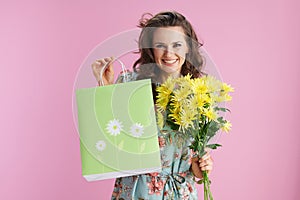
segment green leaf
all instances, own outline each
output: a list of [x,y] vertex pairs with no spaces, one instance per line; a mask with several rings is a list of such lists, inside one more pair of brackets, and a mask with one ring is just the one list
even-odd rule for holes
[[199,180],[198,179],[197,184],[203,184],[203,179]]
[[170,127],[172,130],[179,130],[179,125],[175,124],[172,120],[168,119],[167,118],[166,122]]
[[204,150],[204,149],[203,147],[200,151],[199,149],[199,156],[200,158],[204,156],[206,153]]
[[216,148],[223,146],[219,144],[209,144],[205,146],[208,148],[213,149],[218,149]]
[[215,107],[215,110],[218,111],[223,111],[224,112],[229,111],[230,113],[230,110],[226,108],[222,107]]
[[212,137],[214,136],[219,129],[219,126],[217,122],[213,121],[212,121],[209,125],[207,129],[207,136]]
[[217,121],[220,123],[225,123],[225,119],[224,121],[223,117],[219,117],[218,119],[217,117]]

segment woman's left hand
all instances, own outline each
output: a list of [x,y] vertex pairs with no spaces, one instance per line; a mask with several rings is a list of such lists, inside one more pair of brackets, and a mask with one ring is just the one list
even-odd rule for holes
[[208,174],[210,174],[213,168],[213,160],[210,154],[207,152],[203,157],[199,159],[200,158],[196,158],[198,157],[192,159],[192,164],[191,168],[194,175],[198,178],[202,178],[202,171],[207,171]]
[[199,166],[202,172],[203,171],[207,171],[208,173],[209,175],[211,171],[212,171],[213,167],[213,160],[210,154],[208,153],[206,153],[203,157],[199,159]]

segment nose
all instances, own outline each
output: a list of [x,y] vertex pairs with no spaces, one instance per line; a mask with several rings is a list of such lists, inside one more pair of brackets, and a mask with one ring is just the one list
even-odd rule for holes
[[170,56],[174,54],[174,50],[169,46],[167,47],[166,48],[164,52],[165,56],[169,57]]

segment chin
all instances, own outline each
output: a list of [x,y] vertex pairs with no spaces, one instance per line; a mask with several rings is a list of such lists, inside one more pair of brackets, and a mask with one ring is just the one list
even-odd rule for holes
[[176,68],[178,67],[174,68],[172,68],[168,67],[170,68],[163,66],[165,67],[160,68],[161,71],[168,74],[171,74],[179,72],[180,74],[181,68]]

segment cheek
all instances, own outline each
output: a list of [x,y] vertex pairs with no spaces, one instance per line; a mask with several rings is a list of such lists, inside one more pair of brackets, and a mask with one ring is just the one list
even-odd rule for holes
[[187,58],[186,57],[186,54],[189,52],[185,49],[182,49],[176,53],[183,59]]
[[154,57],[154,61],[155,59],[157,61],[161,56],[162,58],[162,53],[163,55],[162,51],[156,50],[154,50],[153,53]]
[[181,52],[177,55],[181,57],[180,58],[183,62],[186,58],[186,53],[185,52]]

